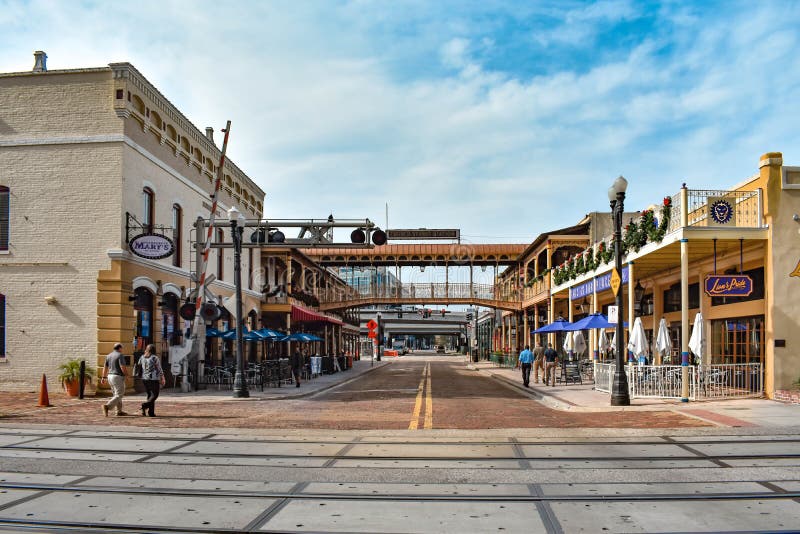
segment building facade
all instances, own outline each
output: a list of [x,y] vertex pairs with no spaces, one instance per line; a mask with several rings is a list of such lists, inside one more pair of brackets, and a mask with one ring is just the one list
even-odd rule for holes
[[[38,53],[34,71],[0,74],[0,215],[0,297],[3,310],[0,352],[0,390],[30,390],[38,384],[43,373],[50,374],[68,358],[85,358],[89,365],[101,366],[115,343],[122,342],[126,354],[136,354],[153,342],[164,359],[170,345],[181,343],[186,325],[177,313],[191,286],[190,271],[196,269],[193,228],[196,217],[209,218],[213,188],[221,153],[210,129],[202,133],[130,63],[117,63],[99,68],[47,71],[44,53]],[[225,162],[216,218],[226,218],[226,209],[236,207],[247,219],[261,219],[265,193],[231,161]],[[242,258],[244,313],[261,313],[260,254],[245,250]],[[131,254],[127,242],[132,236],[150,231],[166,235],[174,242],[175,252],[164,259],[147,259]],[[207,271],[217,277],[209,289],[222,298],[234,294],[232,250],[212,249]],[[215,240],[231,242],[230,230],[217,228]]]

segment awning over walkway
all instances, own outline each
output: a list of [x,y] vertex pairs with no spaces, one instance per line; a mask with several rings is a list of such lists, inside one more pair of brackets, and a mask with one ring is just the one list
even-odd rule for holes
[[292,322],[327,322],[332,324],[341,325],[344,323],[339,320],[309,309],[299,306],[293,304],[291,307],[291,316]]

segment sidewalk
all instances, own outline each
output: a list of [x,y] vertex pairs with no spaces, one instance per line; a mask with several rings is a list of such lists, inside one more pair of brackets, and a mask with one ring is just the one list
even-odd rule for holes
[[[354,361],[351,369],[329,374],[325,374],[306,380],[301,380],[301,385],[298,389],[294,383],[288,384],[283,384],[279,387],[271,386],[265,386],[262,391],[260,386],[248,386],[249,398],[234,398],[231,386],[223,386],[209,385],[204,389],[184,393],[179,388],[163,388],[160,395],[160,399],[178,402],[207,402],[210,396],[217,400],[226,400],[241,401],[294,399],[306,397],[348,382],[362,375],[390,363],[386,360],[378,361],[364,359]],[[137,394],[125,396],[135,398]]]
[[594,383],[568,384],[559,383],[554,386],[546,386],[542,382],[534,383],[532,374],[530,388],[525,388],[522,383],[521,373],[520,369],[496,367],[492,362],[483,361],[475,363],[467,363],[467,367],[488,375],[519,391],[529,395],[551,408],[564,411],[582,412],[637,411],[658,411],[671,410],[718,425],[736,427],[764,426],[769,427],[796,427],[800,429],[800,405],[789,405],[766,399],[707,400],[684,403],[677,399],[631,399],[631,406],[610,406],[610,394],[594,390]]

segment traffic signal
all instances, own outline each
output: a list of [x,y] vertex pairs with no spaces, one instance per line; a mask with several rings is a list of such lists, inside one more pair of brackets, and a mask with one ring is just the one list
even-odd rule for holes
[[466,316],[466,320],[468,321],[472,321],[473,317],[472,313],[467,313]]

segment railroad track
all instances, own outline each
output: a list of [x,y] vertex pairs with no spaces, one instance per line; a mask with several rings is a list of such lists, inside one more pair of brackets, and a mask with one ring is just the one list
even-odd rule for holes
[[[800,437],[792,434],[691,436],[657,435],[620,438],[456,438],[420,439],[416,433],[397,438],[362,435],[301,439],[237,436],[226,434],[137,434],[121,431],[55,431],[40,433],[0,429],[0,531],[51,532],[93,531],[98,532],[484,532],[661,531],[747,531],[794,532],[800,524]],[[36,472],[23,470],[25,465],[40,465]],[[233,473],[248,475],[244,480],[229,476]]]

